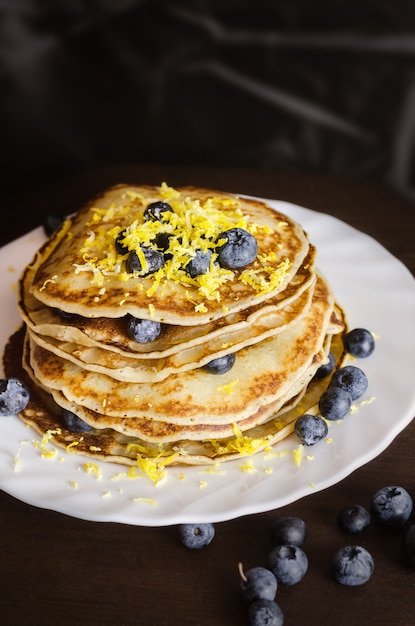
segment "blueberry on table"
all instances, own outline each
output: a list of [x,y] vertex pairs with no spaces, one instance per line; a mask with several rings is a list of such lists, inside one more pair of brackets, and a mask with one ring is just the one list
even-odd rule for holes
[[150,275],[163,267],[165,260],[162,252],[149,246],[143,246],[140,247],[144,255],[146,263],[146,268],[143,270],[139,256],[135,250],[130,251],[126,261],[126,269],[128,273],[140,272],[140,275],[144,277]]
[[139,343],[145,344],[153,341],[158,338],[161,332],[161,324],[156,321],[136,318],[132,316],[128,316],[127,327],[127,332],[130,338]]
[[286,585],[293,585],[299,582],[304,576],[308,568],[308,559],[305,553],[299,546],[292,544],[276,545],[269,553],[267,559],[267,567],[273,572],[279,583]]
[[398,526],[407,521],[412,511],[413,505],[413,501],[409,493],[403,487],[397,486],[387,486],[378,490],[373,496],[371,502],[371,511],[374,519],[381,524],[389,526]]
[[365,358],[371,355],[375,347],[375,341],[371,332],[363,328],[355,328],[347,333],[344,337],[343,341],[345,349],[348,353],[357,358]]
[[295,423],[295,433],[302,443],[308,446],[313,445],[327,436],[328,428],[326,421],[322,417],[310,414],[304,414],[298,418]]
[[61,419],[63,424],[66,429],[70,431],[75,433],[86,432],[93,428],[72,412],[66,409],[61,409]]
[[223,232],[218,238],[218,241],[227,240],[223,244],[217,247],[216,251],[218,254],[218,261],[221,267],[232,269],[239,269],[247,266],[255,260],[258,250],[258,245],[254,236],[244,229],[240,228],[233,228]]
[[166,221],[162,218],[165,218],[166,213],[174,213],[173,209],[169,203],[162,201],[157,201],[149,204],[146,208],[144,212],[144,217],[145,221]]
[[415,569],[415,524],[411,524],[404,534],[402,544],[402,549],[403,557],[405,562],[410,568]]
[[209,373],[219,375],[224,374],[230,370],[233,366],[236,358],[235,353],[216,358],[211,361],[202,368]]
[[337,521],[340,528],[343,532],[353,534],[359,533],[365,530],[369,526],[371,519],[369,511],[364,507],[358,504],[356,505],[350,505],[341,509],[338,515]]
[[257,600],[248,606],[248,622],[249,626],[283,626],[284,620],[283,614],[279,606],[275,601],[263,600]]
[[24,410],[29,402],[30,396],[29,390],[21,380],[17,378],[12,377],[5,379],[0,379],[0,416],[10,416],[15,415]]
[[301,546],[305,543],[307,536],[307,527],[305,521],[299,517],[282,515],[273,520],[269,528],[269,535],[273,546],[285,544]]
[[242,598],[246,605],[258,600],[274,600],[277,590],[277,581],[275,575],[268,569],[260,566],[251,568],[244,573],[241,562],[239,565],[240,578],[240,590]]
[[215,528],[212,523],[192,524],[181,524],[179,527],[179,531],[182,543],[186,547],[192,549],[200,549],[205,547],[210,544],[214,537],[215,533]]
[[335,360],[334,356],[331,352],[328,354],[328,358],[327,362],[320,366],[316,372],[314,376],[314,380],[319,380],[324,378],[326,377],[334,370],[335,366]]
[[335,580],[340,583],[347,586],[358,586],[367,582],[372,575],[374,568],[374,562],[370,553],[364,547],[352,545],[340,548],[334,555],[331,562],[331,571]]
[[321,396],[319,402],[319,409],[321,416],[330,421],[342,419],[350,412],[352,401],[351,395],[346,391],[338,387],[329,387]]
[[205,274],[209,270],[212,251],[210,250],[205,251],[198,249],[194,257],[186,264],[185,269],[188,274],[193,278],[199,275]]
[[334,373],[330,382],[330,387],[339,387],[350,393],[352,400],[353,401],[361,397],[367,389],[368,385],[368,380],[366,374],[359,368],[353,365],[349,365],[338,369]]

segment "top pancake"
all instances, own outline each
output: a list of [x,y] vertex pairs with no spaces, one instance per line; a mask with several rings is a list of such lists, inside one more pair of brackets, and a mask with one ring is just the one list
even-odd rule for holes
[[[159,187],[118,185],[107,190],[70,219],[39,252],[40,258],[31,289],[33,296],[47,306],[88,318],[120,318],[127,314],[164,323],[191,326],[203,324],[266,301],[280,293],[289,285],[301,266],[309,250],[309,241],[301,226],[262,202],[242,198],[226,193],[189,187],[173,189],[164,184]],[[178,264],[178,258],[190,260],[196,249],[218,240],[221,233],[233,227],[242,227],[254,235],[258,245],[258,256],[248,267],[230,270],[213,266],[206,274],[192,278]],[[128,246],[134,249],[134,242],[153,245],[155,233],[161,229],[174,230],[174,260],[165,264],[164,268],[146,277],[125,272],[125,256],[116,252],[115,240],[126,228],[129,234]],[[148,204],[158,200],[168,202],[174,210],[173,223],[165,224],[144,221],[144,211]]]

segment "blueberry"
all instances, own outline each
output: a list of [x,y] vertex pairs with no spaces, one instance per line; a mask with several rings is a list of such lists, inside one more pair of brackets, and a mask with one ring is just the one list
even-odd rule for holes
[[405,562],[410,568],[415,569],[415,523],[408,527],[403,537],[402,547],[403,557]]
[[138,254],[134,250],[130,251],[126,261],[126,269],[128,273],[140,272],[142,277],[152,274],[164,266],[164,256],[162,252],[151,247],[142,245],[141,248],[148,266],[143,270]]
[[200,549],[210,544],[214,537],[215,533],[215,528],[212,523],[192,524],[187,523],[179,525],[179,531],[182,543],[185,547],[193,549]]
[[147,206],[144,212],[144,217],[145,221],[164,221],[165,214],[170,212],[170,213],[174,212],[170,204],[166,202],[161,201],[157,201],[152,203]]
[[332,421],[344,418],[350,411],[352,399],[348,392],[338,387],[329,387],[321,396],[319,402],[319,409],[322,417]]
[[308,560],[306,555],[302,549],[298,546],[293,544],[276,545],[269,553],[267,559],[267,567],[273,572],[279,583],[287,585],[293,585],[299,582],[304,576],[308,568]]
[[158,338],[161,332],[161,324],[156,321],[136,318],[132,316],[128,316],[127,325],[127,331],[130,338],[139,343],[145,344],[153,341]]
[[263,600],[258,600],[250,605],[248,609],[248,622],[249,626],[283,626],[284,620],[283,614],[279,606],[275,601]]
[[263,599],[268,600],[274,600],[277,590],[277,581],[275,576],[269,569],[262,567],[254,567],[243,573],[242,564],[239,564],[239,570],[241,578],[240,583],[240,589],[242,598],[245,603],[249,604],[257,600]]
[[358,586],[367,582],[370,578],[374,569],[374,562],[370,553],[364,548],[360,546],[347,546],[338,550],[334,555],[332,559],[331,566],[332,575],[336,581],[344,585],[351,586]]
[[30,399],[30,394],[28,388],[24,385],[22,381],[17,378],[12,377],[7,379],[0,379],[0,416],[9,416],[16,415],[25,409]]
[[376,521],[384,525],[391,526],[397,526],[402,524],[407,521],[412,511],[413,505],[412,499],[408,492],[403,488],[399,486],[387,486],[378,490],[371,499],[371,511],[373,516]]
[[270,524],[269,533],[271,541],[274,546],[285,544],[301,546],[305,543],[307,536],[307,527],[305,522],[300,518],[293,516],[288,516],[280,515]]
[[65,311],[61,309],[55,308],[54,307],[54,311],[61,317],[65,319],[75,319],[80,317],[77,314]]
[[366,529],[370,523],[371,519],[370,514],[364,506],[358,505],[353,505],[347,506],[341,509],[338,515],[337,521],[340,528],[343,532],[354,534],[359,533]]
[[154,242],[157,248],[163,252],[164,258],[166,260],[172,259],[174,254],[167,252],[170,244],[170,239],[174,236],[170,233],[162,232],[155,236]]
[[233,366],[236,358],[235,353],[233,353],[212,360],[203,367],[204,370],[212,374],[224,374],[230,370]]
[[343,341],[346,351],[353,356],[357,358],[364,358],[371,355],[375,347],[375,341],[371,332],[363,328],[355,328],[347,333],[344,337]]
[[123,255],[127,254],[129,251],[128,246],[124,245],[122,242],[126,235],[126,231],[124,230],[120,232],[116,238],[114,243],[117,253]]
[[78,433],[81,432],[87,432],[93,428],[72,412],[66,409],[61,409],[61,417],[64,427],[69,431]]
[[304,414],[298,418],[295,423],[295,432],[302,443],[308,446],[314,445],[316,443],[327,436],[328,428],[326,421],[319,416],[308,414]]
[[188,274],[193,278],[199,275],[207,273],[209,269],[210,265],[210,261],[212,254],[211,249],[205,252],[200,249],[198,249],[194,258],[193,258],[186,264],[185,269]]
[[330,352],[328,355],[328,361],[319,367],[314,376],[314,380],[319,380],[324,378],[327,376],[334,370],[336,362],[335,361],[334,355]]
[[352,365],[348,365],[337,370],[333,375],[330,382],[330,387],[339,387],[350,393],[352,400],[353,401],[361,397],[365,392],[368,386],[368,380],[366,374],[359,368]]
[[258,245],[254,236],[244,229],[240,228],[233,228],[223,232],[219,237],[218,241],[225,239],[227,241],[217,248],[219,266],[231,269],[236,269],[245,267],[255,260],[258,249]]
[[59,215],[51,214],[46,216],[43,225],[44,231],[47,237],[50,237],[54,232],[58,230],[64,221],[65,218]]

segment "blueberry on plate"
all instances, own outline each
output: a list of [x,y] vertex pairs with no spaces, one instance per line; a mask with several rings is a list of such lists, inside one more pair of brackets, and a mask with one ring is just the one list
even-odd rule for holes
[[198,249],[194,257],[187,263],[185,267],[185,271],[193,278],[199,275],[205,274],[209,270],[212,251],[210,250],[205,251]]
[[285,544],[301,546],[305,543],[307,536],[307,527],[305,521],[299,517],[281,515],[274,519],[269,528],[269,535],[273,546],[281,545]]
[[279,606],[275,601],[265,600],[257,600],[248,606],[248,622],[249,626],[283,626],[284,620],[283,614]]
[[242,568],[242,564],[239,564],[240,580],[240,590],[243,601],[247,605],[257,600],[274,600],[277,592],[277,581],[275,575],[268,569],[260,566],[252,568],[244,572]]
[[179,525],[179,531],[182,543],[186,547],[192,549],[200,549],[210,544],[215,535],[215,528],[212,523],[192,524],[188,523]]
[[415,569],[415,523],[408,527],[408,528],[404,534],[402,544],[402,549],[403,557],[405,562],[410,568]]
[[352,400],[351,395],[346,391],[338,387],[329,387],[321,396],[319,402],[319,410],[323,418],[332,421],[344,418],[350,411]]
[[61,419],[63,424],[66,429],[70,431],[75,433],[86,432],[93,428],[72,412],[66,409],[61,409]]
[[236,358],[235,353],[216,358],[211,361],[204,366],[203,367],[204,370],[212,374],[224,374],[230,370],[233,366]]
[[358,586],[367,582],[372,575],[374,568],[374,562],[372,556],[364,547],[352,545],[340,548],[334,555],[331,562],[331,571],[335,580],[340,583],[347,586]]
[[127,332],[130,338],[139,343],[145,344],[153,341],[157,339],[161,332],[161,324],[156,321],[136,318],[132,316],[128,316],[127,325]]
[[328,376],[334,369],[336,364],[334,356],[331,352],[328,354],[328,358],[327,362],[320,366],[316,372],[314,376],[315,381],[316,380],[320,380]]
[[146,263],[146,268],[143,270],[139,256],[135,250],[130,251],[126,261],[126,269],[128,273],[140,272],[140,275],[144,277],[150,275],[163,267],[165,261],[163,253],[161,251],[151,247],[142,245],[141,249],[144,255]]
[[409,493],[403,487],[397,486],[387,486],[378,490],[373,496],[371,502],[371,511],[374,519],[381,524],[389,526],[399,526],[408,520],[413,508],[413,501]]
[[11,377],[6,379],[0,379],[0,416],[9,416],[16,415],[25,409],[30,399],[30,394],[28,389],[24,383],[18,378]]
[[286,585],[293,585],[299,582],[304,576],[308,568],[308,559],[302,548],[293,544],[276,545],[269,553],[267,559],[267,567],[273,572],[279,583]]
[[304,414],[298,418],[295,423],[295,432],[302,443],[308,446],[313,445],[327,436],[328,428],[326,421],[322,417],[310,414]]
[[344,337],[343,341],[345,349],[348,353],[357,358],[365,358],[371,355],[375,347],[375,341],[371,332],[363,328],[355,328],[347,333]]
[[44,231],[47,237],[50,237],[54,232],[58,230],[63,223],[65,218],[62,216],[54,214],[50,214],[46,216],[43,225]]
[[147,206],[144,212],[144,217],[145,221],[165,221],[165,217],[166,213],[174,213],[173,209],[169,203],[162,201],[155,201]]
[[367,389],[368,385],[368,380],[366,374],[359,368],[353,365],[349,365],[338,369],[334,372],[330,382],[330,387],[339,387],[350,393],[352,400],[353,401],[361,397]]
[[365,530],[369,526],[371,519],[369,511],[364,507],[358,504],[354,505],[349,505],[342,508],[339,513],[337,518],[338,524],[341,530],[346,533],[353,534],[359,533]]
[[217,241],[226,240],[226,242],[217,247],[218,259],[220,266],[230,269],[237,269],[245,267],[255,260],[258,250],[258,245],[254,236],[244,229],[236,227],[223,232],[219,237]]

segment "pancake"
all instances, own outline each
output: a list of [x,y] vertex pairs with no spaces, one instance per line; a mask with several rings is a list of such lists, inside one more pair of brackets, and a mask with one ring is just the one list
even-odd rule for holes
[[205,366],[212,360],[237,352],[244,347],[258,343],[283,331],[299,317],[305,314],[311,302],[314,288],[313,284],[295,302],[276,312],[270,307],[255,319],[255,323],[233,324],[223,330],[223,334],[209,333],[203,342],[187,342],[180,352],[176,351],[172,354],[151,359],[129,354],[121,354],[108,349],[107,343],[104,348],[96,346],[84,346],[76,342],[64,341],[28,331],[33,342],[87,370],[108,375],[120,381],[129,382],[158,382],[173,374]]
[[[250,428],[243,435],[236,426],[232,424],[232,436],[220,439],[180,439],[169,442],[149,442],[143,438],[131,436],[109,428],[94,429],[80,434],[73,433],[64,428],[59,418],[59,407],[56,403],[54,397],[35,384],[23,368],[20,357],[24,339],[24,327],[12,336],[6,347],[4,361],[6,373],[12,372],[20,377],[30,389],[31,393],[29,405],[21,414],[22,419],[43,436],[47,435],[50,441],[72,453],[78,453],[93,459],[140,467],[149,473],[148,461],[154,463],[154,471],[159,472],[172,464],[206,465],[249,456],[261,450],[266,450],[292,433],[296,419],[305,412],[317,413],[319,397],[330,381],[313,378],[299,398],[294,398],[292,403],[287,403],[279,412],[271,413],[266,423]],[[334,354],[338,368],[341,364],[344,356],[341,335],[334,335],[325,348]],[[73,409],[76,407],[64,401],[65,408]]]
[[[342,336],[346,328],[345,316],[327,282],[317,268],[317,251],[300,224],[259,201],[217,191],[187,187],[174,189],[163,183],[160,187],[120,185],[109,188],[73,215],[39,250],[20,276],[18,307],[23,325],[7,344],[3,359],[6,376],[19,376],[30,390],[30,401],[19,417],[69,452],[140,468],[154,480],[171,464],[203,465],[244,457],[269,448],[293,432],[295,420],[304,412],[317,412],[319,398],[329,379],[319,380],[314,376],[332,351],[339,367],[343,358]],[[150,341],[133,339],[129,329],[130,317],[160,324],[160,334]],[[83,433],[71,432],[64,424],[62,413],[69,410],[83,422]],[[213,360],[232,357],[228,367],[215,374],[207,367]],[[236,237],[230,258],[223,255],[229,231]]]
[[232,369],[219,377],[206,372],[201,368],[170,375],[164,380],[152,384],[119,382],[106,375],[89,371],[70,361],[56,355],[33,341],[31,342],[30,363],[36,377],[44,387],[61,391],[67,399],[98,413],[104,412],[109,417],[141,417],[179,424],[207,422],[215,424],[234,422],[249,416],[256,412],[262,404],[268,404],[283,396],[311,365],[315,356],[322,349],[334,306],[334,297],[323,278],[318,277],[314,291],[312,303],[305,315],[290,325],[285,331],[239,351]]
[[[300,225],[261,202],[242,198],[234,195],[189,187],[175,190],[165,185],[158,187],[145,187],[118,185],[106,191],[68,220],[40,253],[41,259],[31,286],[32,295],[47,306],[86,317],[120,318],[128,314],[140,319],[151,319],[162,323],[184,325],[202,324],[265,301],[283,291],[297,273],[309,249],[308,237]],[[218,265],[218,250],[224,241],[222,233],[232,228],[242,228],[254,236],[258,247],[256,258],[247,267],[232,269]],[[171,237],[167,251],[171,256],[160,269],[147,276],[146,260],[141,263],[141,273],[124,269],[130,251],[140,253],[144,244],[154,250],[159,244],[154,242],[159,234]],[[184,268],[199,249],[213,252],[208,272],[192,278]],[[165,221],[145,221],[144,215],[148,203],[166,200],[174,210]],[[117,252],[116,241],[124,232],[123,247],[128,250],[124,255]]]
[[126,357],[139,357],[143,359],[161,359],[180,353],[182,362],[187,349],[192,349],[197,345],[204,344],[203,350],[214,359],[215,349],[212,343],[222,337],[220,344],[234,342],[238,336],[238,343],[246,345],[260,340],[263,333],[280,328],[301,313],[303,307],[307,306],[310,295],[310,290],[315,281],[315,248],[310,246],[309,251],[297,273],[285,290],[261,304],[252,306],[204,324],[182,326],[167,324],[162,325],[160,336],[149,343],[140,343],[130,338],[127,328],[128,315],[118,318],[88,318],[75,315],[63,316],[54,308],[48,307],[34,297],[30,290],[36,271],[41,262],[41,256],[37,255],[30,265],[25,269],[20,285],[19,309],[22,317],[29,328],[39,335],[44,335],[65,343],[94,348],[107,349]]

